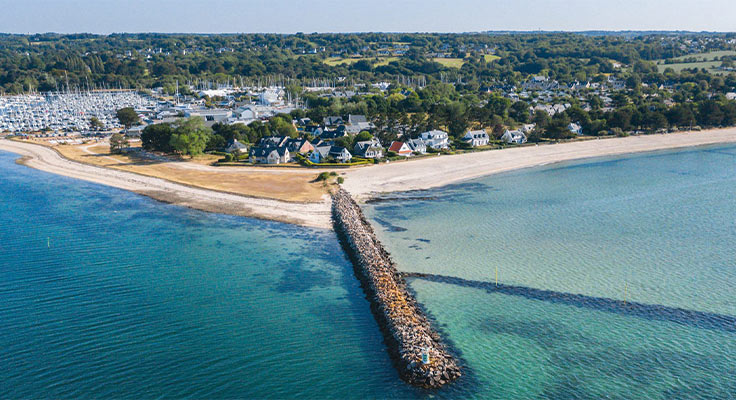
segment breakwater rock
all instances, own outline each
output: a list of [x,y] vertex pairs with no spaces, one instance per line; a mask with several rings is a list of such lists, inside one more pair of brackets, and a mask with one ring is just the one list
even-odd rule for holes
[[391,356],[402,378],[410,384],[427,388],[438,388],[460,377],[461,371],[455,359],[449,352],[410,292],[403,277],[396,269],[393,261],[376,236],[371,226],[367,221],[358,205],[344,189],[340,188],[333,195],[332,213],[334,226],[343,246],[353,261],[355,271],[371,303],[371,308],[383,333]]

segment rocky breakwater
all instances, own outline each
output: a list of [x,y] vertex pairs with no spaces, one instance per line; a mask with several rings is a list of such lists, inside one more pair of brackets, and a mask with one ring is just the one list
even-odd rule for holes
[[396,269],[393,260],[377,238],[358,205],[344,189],[340,188],[333,195],[332,213],[334,226],[343,246],[353,261],[355,271],[371,303],[371,308],[383,333],[391,356],[402,378],[410,384],[427,388],[438,388],[460,377],[461,371],[455,359],[449,352],[410,292],[404,279]]

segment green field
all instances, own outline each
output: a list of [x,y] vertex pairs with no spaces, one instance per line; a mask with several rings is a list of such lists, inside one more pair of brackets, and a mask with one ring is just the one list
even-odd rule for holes
[[658,64],[657,66],[660,73],[666,71],[664,70],[668,68],[672,68],[676,72],[680,72],[685,69],[699,68],[697,69],[705,68],[708,72],[713,73],[720,73],[724,72],[717,69],[721,65],[721,61],[701,61],[703,62],[687,63],[665,64]]
[[[717,51],[713,52],[701,53],[691,54],[671,59],[677,61],[682,61],[686,59],[693,58],[697,59],[699,61],[709,61],[718,60],[724,56],[736,56],[736,51]],[[664,63],[665,60],[658,60],[657,63]]]
[[[465,59],[461,58],[433,58],[432,60],[446,67],[453,68],[461,68],[465,63]],[[486,62],[491,62],[501,58],[496,55],[487,54],[483,56]]]
[[681,62],[670,64],[665,64],[665,60],[658,60],[657,65],[659,72],[663,72],[667,68],[671,68],[678,73],[684,69],[699,68],[697,69],[705,68],[709,73],[719,74],[724,72],[717,69],[721,64],[720,58],[724,56],[736,56],[736,51],[716,51],[712,52],[691,54],[670,59],[676,61],[683,61],[687,59],[696,59],[698,62]]
[[464,63],[465,63],[464,59],[460,58],[434,58],[433,61],[438,63],[446,67],[455,68],[461,68]]

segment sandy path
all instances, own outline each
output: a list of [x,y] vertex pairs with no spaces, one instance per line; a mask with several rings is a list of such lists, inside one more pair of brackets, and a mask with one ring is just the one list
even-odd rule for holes
[[676,133],[661,135],[647,135],[584,141],[535,146],[510,148],[502,150],[480,152],[458,155],[449,155],[425,158],[412,161],[383,164],[346,171],[343,187],[355,197],[363,200],[376,193],[425,189],[436,187],[515,169],[537,166],[576,159],[632,153],[722,143],[736,142],[736,128],[723,129],[686,133]]
[[0,149],[24,156],[21,162],[25,165],[44,171],[128,190],[165,202],[206,211],[268,219],[312,227],[331,229],[330,202],[328,197],[317,203],[293,203],[267,199],[249,197],[197,188],[175,183],[165,180],[113,169],[92,166],[75,162],[62,157],[54,150],[43,146],[0,139]]

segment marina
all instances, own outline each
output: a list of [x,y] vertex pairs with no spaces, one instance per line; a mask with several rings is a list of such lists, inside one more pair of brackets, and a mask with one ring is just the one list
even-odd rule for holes
[[141,111],[154,109],[158,102],[149,96],[144,96],[135,91],[94,91],[84,92],[53,92],[34,94],[25,94],[9,96],[0,96],[0,131],[14,133],[44,132],[49,135],[57,135],[69,132],[88,132],[94,130],[90,122],[91,117],[97,118],[102,125],[100,130],[107,131],[123,128],[114,114],[117,110],[126,107]]

